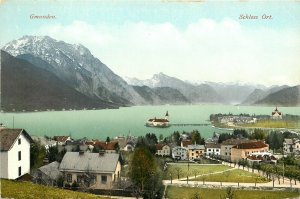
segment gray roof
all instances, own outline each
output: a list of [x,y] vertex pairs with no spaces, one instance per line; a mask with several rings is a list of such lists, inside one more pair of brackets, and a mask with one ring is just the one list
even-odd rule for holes
[[58,179],[58,178],[61,174],[62,173],[58,170],[59,166],[59,162],[55,161],[51,163],[46,165],[39,168],[39,170],[48,176],[52,179]]
[[284,142],[287,144],[288,144],[292,145],[293,143],[293,139],[289,139],[287,138],[283,140],[285,141]]
[[59,168],[61,172],[62,171],[70,171],[85,172],[87,171],[97,173],[108,173],[115,172],[119,158],[119,154],[111,153],[105,153],[100,155],[99,153],[85,153],[81,154],[78,152],[67,152],[64,156]]
[[200,145],[196,144],[197,145],[193,144],[195,145],[188,145],[187,148],[190,149],[201,150],[205,150],[205,146],[204,145]]
[[27,132],[23,129],[11,129],[5,128],[0,130],[0,143],[1,151],[9,151],[14,143],[15,143],[16,139],[20,136],[21,132],[27,138],[30,143],[34,142]]

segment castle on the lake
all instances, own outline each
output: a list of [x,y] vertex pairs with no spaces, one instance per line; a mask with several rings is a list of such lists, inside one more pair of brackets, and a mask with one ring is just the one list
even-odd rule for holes
[[157,117],[148,120],[146,124],[146,126],[151,127],[169,127],[169,117],[168,110],[165,115],[165,118],[155,118]]

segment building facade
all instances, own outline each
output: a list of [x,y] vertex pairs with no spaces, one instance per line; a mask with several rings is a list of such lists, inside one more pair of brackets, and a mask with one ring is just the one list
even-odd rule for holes
[[245,139],[236,139],[232,138],[227,140],[226,140],[221,143],[220,146],[220,157],[225,160],[230,160],[231,158],[231,151],[232,147],[236,146],[237,145],[245,142],[249,142],[249,140]]
[[67,152],[64,157],[60,165],[59,170],[63,175],[65,179],[65,183],[72,184],[75,180],[81,187],[88,187],[100,189],[112,189],[119,179],[121,170],[121,165],[119,161],[119,154],[113,153],[95,153],[73,152]]
[[205,152],[205,146],[203,145],[193,144],[195,145],[189,145],[187,146],[188,152],[188,159],[191,160],[198,160],[204,156]]
[[177,146],[173,148],[172,149],[172,158],[178,160],[187,160],[187,154],[188,152],[187,148],[181,146]]
[[269,148],[268,144],[266,144],[262,141],[255,141],[251,142],[248,142],[239,144],[231,148],[231,160],[232,162],[236,162],[241,159],[245,159],[250,155],[253,153],[259,153],[268,152]]
[[286,138],[285,140],[284,138],[283,147],[283,151],[284,155],[292,154],[296,154],[296,155],[300,154],[300,140],[296,138],[290,139],[291,138]]
[[156,155],[163,156],[170,156],[171,152],[171,150],[170,146],[169,146],[166,144],[157,144],[156,147],[156,151],[157,149]]
[[9,129],[5,128],[0,130],[0,136],[1,151],[0,155],[1,173],[1,178],[10,179],[15,179],[20,177],[27,173],[30,173],[30,146],[33,141],[27,132],[23,129]]
[[221,152],[221,148],[220,144],[216,143],[206,143],[205,146],[205,152],[206,156],[220,156]]

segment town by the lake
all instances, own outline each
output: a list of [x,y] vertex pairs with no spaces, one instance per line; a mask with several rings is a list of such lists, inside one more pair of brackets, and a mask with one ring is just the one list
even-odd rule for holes
[[0,0],[1,31],[0,54],[0,198],[8,199],[162,199],[300,199],[300,77],[300,1],[160,1],[146,0],[140,1],[124,0]]

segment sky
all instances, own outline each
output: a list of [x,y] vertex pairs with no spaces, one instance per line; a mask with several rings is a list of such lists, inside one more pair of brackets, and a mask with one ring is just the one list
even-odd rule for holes
[[[300,85],[300,2],[292,1],[241,1],[208,1],[202,2],[158,1],[88,1],[54,0],[50,1],[30,0],[0,0],[0,27],[0,48],[7,43],[24,35],[47,35],[55,39],[64,41],[72,44],[79,43],[87,47],[94,56],[98,58],[117,74],[123,77],[135,77],[141,79],[150,79],[154,74],[162,72],[168,75],[193,82],[205,82],[203,81],[260,84],[268,86],[275,85]],[[49,15],[56,17],[52,19],[30,19],[31,15]],[[240,15],[257,16],[257,19],[240,19]],[[263,19],[263,16],[271,16],[271,19]]]

